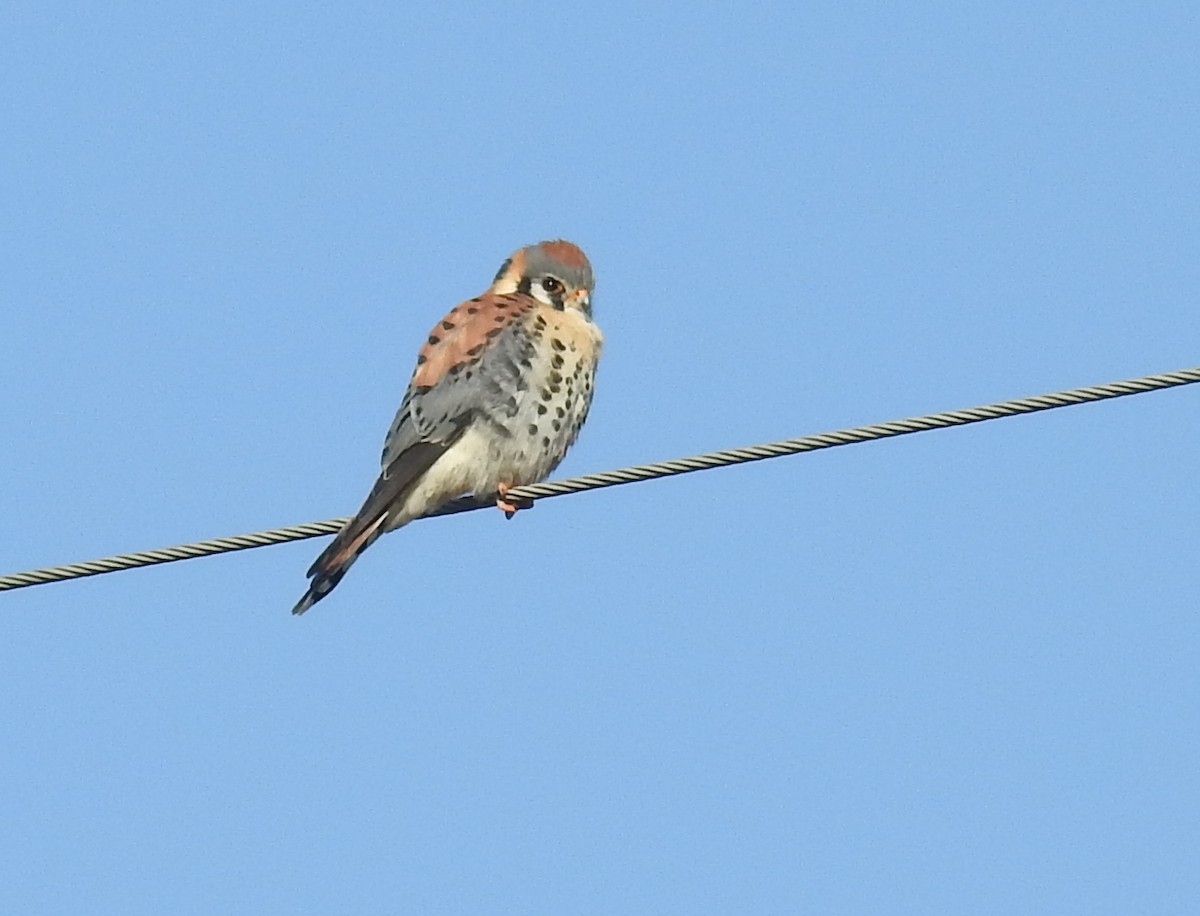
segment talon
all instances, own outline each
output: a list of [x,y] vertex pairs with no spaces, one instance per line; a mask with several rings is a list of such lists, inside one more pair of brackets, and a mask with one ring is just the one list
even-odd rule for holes
[[498,496],[496,503],[497,507],[504,512],[507,519],[511,519],[519,510],[533,508],[534,501],[530,498],[508,498],[508,493],[511,488],[508,484],[498,484]]

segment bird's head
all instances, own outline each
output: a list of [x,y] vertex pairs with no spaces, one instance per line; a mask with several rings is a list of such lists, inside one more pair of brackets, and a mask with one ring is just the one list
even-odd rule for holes
[[491,285],[491,292],[499,294],[524,293],[545,304],[559,310],[574,309],[591,318],[591,295],[594,285],[593,271],[589,261],[581,249],[572,243],[564,240],[543,241],[520,249],[504,262]]

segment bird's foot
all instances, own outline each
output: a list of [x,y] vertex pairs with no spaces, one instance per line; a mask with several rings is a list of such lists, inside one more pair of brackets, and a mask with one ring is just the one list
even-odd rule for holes
[[496,503],[497,507],[505,513],[507,519],[511,519],[519,510],[532,508],[534,504],[533,499],[525,497],[514,497],[510,499],[508,495],[511,486],[503,483],[497,486],[498,496]]

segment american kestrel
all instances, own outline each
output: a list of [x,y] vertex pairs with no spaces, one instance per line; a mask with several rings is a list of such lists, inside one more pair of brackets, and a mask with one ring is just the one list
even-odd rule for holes
[[486,292],[457,306],[433,328],[419,352],[410,384],[385,440],[380,475],[361,509],[341,530],[308,571],[312,583],[292,612],[300,615],[331,592],[360,554],[385,532],[392,531],[462,495],[496,496],[497,506],[509,515],[528,505],[508,500],[508,489],[540,481],[556,467],[575,440],[589,410],[603,337],[592,319],[593,270],[585,254],[573,243],[557,239],[522,248],[505,261]]

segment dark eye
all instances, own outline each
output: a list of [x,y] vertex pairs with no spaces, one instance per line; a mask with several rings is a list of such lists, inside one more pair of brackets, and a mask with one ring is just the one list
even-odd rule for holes
[[550,294],[560,293],[564,290],[564,286],[562,282],[556,278],[548,276],[541,279],[541,284],[544,291]]

